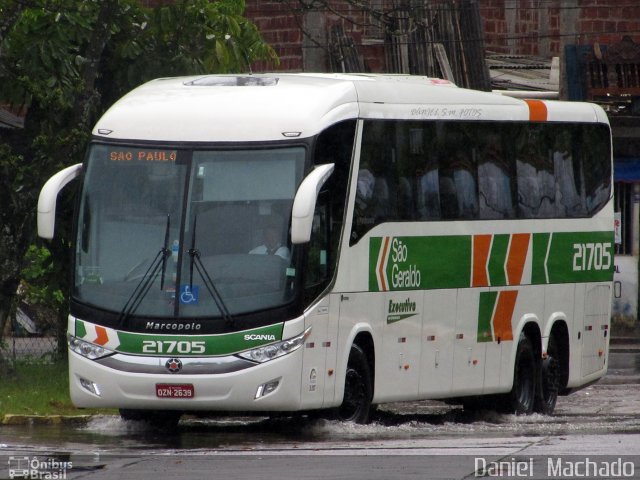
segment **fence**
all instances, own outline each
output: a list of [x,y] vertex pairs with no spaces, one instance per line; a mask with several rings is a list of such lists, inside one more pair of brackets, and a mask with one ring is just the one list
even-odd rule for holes
[[0,340],[0,363],[7,362],[14,365],[18,362],[25,363],[50,363],[59,358],[61,353],[64,349],[64,345],[60,345],[63,349],[59,349],[59,342],[60,335],[55,324],[45,324],[34,319],[27,306],[23,305],[17,308],[15,317],[10,322],[9,329]]

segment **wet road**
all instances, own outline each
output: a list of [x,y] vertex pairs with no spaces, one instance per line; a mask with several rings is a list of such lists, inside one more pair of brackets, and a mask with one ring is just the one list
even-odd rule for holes
[[476,458],[523,458],[530,454],[533,462],[543,463],[548,455],[621,455],[635,467],[633,478],[640,477],[640,450],[640,350],[617,351],[611,355],[608,375],[597,384],[558,400],[554,416],[531,415],[522,417],[485,412],[471,414],[439,402],[418,402],[386,405],[380,408],[373,423],[365,426],[323,420],[242,418],[184,419],[174,433],[153,432],[138,424],[122,422],[118,417],[96,417],[84,426],[0,426],[0,479],[7,477],[10,456],[14,466],[33,458],[56,459],[48,472],[61,473],[60,462],[69,461],[74,466],[63,471],[67,478],[116,479],[139,478],[270,478],[324,478],[329,474],[335,478],[475,478]]

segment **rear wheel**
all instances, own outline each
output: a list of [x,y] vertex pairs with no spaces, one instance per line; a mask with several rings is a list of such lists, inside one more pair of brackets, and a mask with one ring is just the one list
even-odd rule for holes
[[530,341],[525,335],[521,335],[518,344],[515,361],[513,386],[511,392],[507,395],[506,402],[506,408],[509,413],[514,413],[517,415],[530,414],[533,410],[535,400],[536,382],[536,367],[534,351]]
[[547,356],[542,361],[542,366],[533,411],[549,415],[553,413],[557,401],[560,385],[560,368],[558,346],[553,334],[549,339],[547,350]]
[[337,410],[337,415],[340,420],[363,424],[368,423],[370,418],[373,389],[372,384],[371,370],[365,353],[358,345],[352,345],[347,365],[343,403]]

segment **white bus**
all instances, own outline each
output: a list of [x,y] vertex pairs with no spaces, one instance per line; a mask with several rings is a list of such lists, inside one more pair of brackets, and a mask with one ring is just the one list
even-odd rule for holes
[[367,422],[373,404],[422,399],[446,399],[471,408],[487,404],[511,413],[552,412],[558,396],[598,380],[607,370],[613,257],[611,132],[604,111],[593,104],[520,99],[454,87],[450,82],[422,77],[383,75],[262,74],[156,79],[134,90],[109,109],[96,125],[85,162],[57,173],[42,189],[38,207],[39,235],[53,238],[56,194],[78,174],[82,183],[77,213],[68,332],[71,399],[79,407],[117,407],[125,418],[178,418],[185,411],[232,412],[332,412],[345,421]]

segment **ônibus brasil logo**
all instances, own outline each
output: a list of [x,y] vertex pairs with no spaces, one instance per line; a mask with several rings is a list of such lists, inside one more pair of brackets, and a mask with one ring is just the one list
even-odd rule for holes
[[[416,265],[409,262],[409,249],[406,243],[402,239],[391,237],[382,237],[378,255],[375,270],[378,291],[413,289],[417,289],[421,287],[422,276],[421,272]],[[389,268],[389,261],[391,261],[391,265]]]

